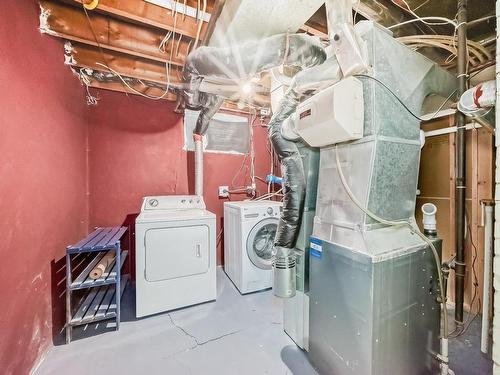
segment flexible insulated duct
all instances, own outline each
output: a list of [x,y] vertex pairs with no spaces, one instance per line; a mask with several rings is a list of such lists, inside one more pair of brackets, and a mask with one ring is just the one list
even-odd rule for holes
[[273,292],[277,297],[289,298],[295,296],[295,261],[294,248],[301,222],[303,204],[305,192],[305,179],[301,157],[296,143],[285,139],[282,135],[281,128],[283,124],[296,110],[305,92],[314,92],[323,87],[333,84],[342,77],[336,58],[330,58],[322,64],[303,71],[296,75],[271,119],[268,130],[270,140],[277,154],[282,166],[283,184],[284,189],[283,210],[279,223],[274,245],[273,262],[274,275],[273,282]]
[[184,88],[179,92],[180,104],[187,108],[200,111],[195,130],[195,192],[198,196],[203,194],[203,153],[202,142],[200,138],[196,142],[196,136],[203,136],[206,132],[211,119],[219,109],[224,101],[223,97],[199,91],[200,85],[204,77],[214,77],[230,79],[247,79],[262,71],[270,69],[284,64],[304,68],[320,64],[326,59],[326,54],[318,39],[305,34],[280,34],[262,40],[250,41],[237,46],[225,47],[213,47],[203,46],[192,52],[187,58],[183,76]]
[[182,102],[185,107],[195,110],[201,110],[195,133],[202,134],[206,131],[209,121],[221,106],[223,101],[223,97],[199,91],[201,83],[205,77],[216,78],[221,78],[239,81],[248,80],[263,71],[283,65],[294,66],[304,69],[320,64],[326,59],[326,53],[318,38],[303,34],[280,34],[261,40],[248,41],[237,46],[225,47],[212,47],[204,46],[195,50],[187,57],[183,77],[184,86],[180,93],[182,97]]

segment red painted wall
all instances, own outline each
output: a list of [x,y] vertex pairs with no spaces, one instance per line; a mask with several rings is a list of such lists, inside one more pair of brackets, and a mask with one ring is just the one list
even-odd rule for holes
[[62,324],[64,304],[56,300],[55,272],[65,251],[65,247],[87,231],[87,210],[85,193],[86,179],[86,107],[82,87],[63,63],[63,47],[60,42],[47,36],[41,36],[38,30],[38,7],[34,1],[2,0],[0,31],[0,147],[2,155],[0,166],[0,302],[0,374],[27,374],[33,365],[51,344],[53,321],[55,332]]
[[[90,201],[90,226],[120,225],[128,214],[139,213],[143,195],[193,194],[194,185],[193,176],[194,161],[192,152],[182,150],[184,142],[182,117],[173,112],[174,103],[158,102],[135,96],[129,96],[119,93],[100,91],[101,99],[98,106],[91,108],[89,121]],[[205,168],[204,195],[207,208],[217,215],[217,234],[222,226],[223,206],[224,199],[218,198],[218,185],[229,185],[240,168],[245,157],[241,155],[206,153],[204,163]],[[254,134],[256,155],[256,174],[263,178],[268,172],[270,163],[266,128],[255,126]],[[244,184],[249,158],[246,158],[245,165],[235,181],[235,185],[240,186]],[[222,263],[221,243],[218,247],[218,264]],[[231,199],[236,200],[246,199],[246,195],[232,195]],[[265,193],[265,184],[258,182],[258,188]]]

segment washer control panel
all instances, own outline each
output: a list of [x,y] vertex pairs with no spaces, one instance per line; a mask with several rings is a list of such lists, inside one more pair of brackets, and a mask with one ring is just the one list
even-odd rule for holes
[[[259,220],[263,218],[267,218],[271,217],[278,218],[281,216],[282,210],[282,202],[270,201],[245,201],[240,203],[242,218],[244,221],[249,220]],[[235,202],[236,205],[239,202]]]
[[203,198],[199,196],[181,195],[172,195],[170,196],[156,196],[144,197],[141,212],[145,211],[156,210],[169,210],[192,209],[206,209],[206,207]]

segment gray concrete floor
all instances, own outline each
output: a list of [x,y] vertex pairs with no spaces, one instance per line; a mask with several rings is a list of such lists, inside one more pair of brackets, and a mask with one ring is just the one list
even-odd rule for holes
[[[456,375],[488,375],[492,374],[492,361],[480,351],[481,327],[481,316],[477,316],[471,321],[469,326],[465,333],[455,338],[450,339],[449,352],[450,367],[454,371]],[[449,318],[450,326],[453,326],[454,311],[449,311]],[[465,312],[464,318],[467,322],[469,318]],[[453,329],[452,327],[450,334]]]
[[[242,296],[219,267],[217,275],[218,295],[217,301],[137,320],[135,318],[133,288],[127,287],[123,301],[122,323],[119,331],[95,335],[106,329],[102,326],[87,332],[74,331],[75,341],[68,345],[61,345],[53,347],[37,370],[38,375],[70,374],[74,375],[87,374],[99,375],[112,373],[154,375],[214,374],[221,375],[291,374],[316,375],[304,354],[283,331],[282,303],[268,291]],[[86,338],[78,338],[95,334]]]
[[[73,343],[66,345],[59,345],[52,348],[36,371],[36,375],[55,374],[90,374],[97,375],[115,373],[152,375],[156,374],[191,375],[236,375],[279,374],[316,375],[306,356],[283,331],[281,301],[273,296],[271,291],[267,291],[241,296],[222,270],[218,268],[218,301],[141,319],[135,319],[133,287],[127,287],[123,301],[122,323],[118,333],[102,324],[82,330],[75,330]],[[457,375],[491,374],[491,362],[482,355],[479,349],[480,320],[475,318],[466,334],[450,341],[450,357],[451,367]]]

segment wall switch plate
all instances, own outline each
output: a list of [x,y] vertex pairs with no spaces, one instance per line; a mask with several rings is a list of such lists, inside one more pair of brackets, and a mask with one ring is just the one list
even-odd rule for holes
[[227,186],[219,186],[218,189],[218,196],[221,198],[225,198],[229,197],[229,187]]

